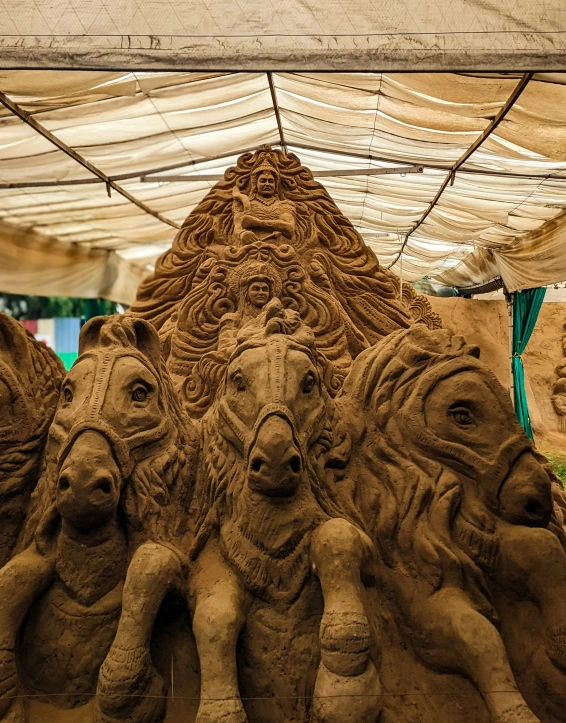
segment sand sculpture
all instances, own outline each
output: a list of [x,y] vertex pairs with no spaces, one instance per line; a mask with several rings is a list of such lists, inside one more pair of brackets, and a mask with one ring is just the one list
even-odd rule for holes
[[[560,363],[556,368],[557,379],[553,388],[552,402],[555,410],[559,418],[559,425],[560,431],[566,432],[566,334],[562,337],[562,348],[564,355]],[[564,324],[564,329],[566,333],[566,323]]]
[[[294,156],[265,149],[243,156],[190,215],[127,316],[93,319],[82,329],[79,358],[64,382],[45,450],[45,462],[14,556],[0,571],[0,721],[36,723],[25,697],[30,693],[75,715],[76,723],[269,723],[554,723],[566,720],[566,536],[563,528],[565,501],[556,477],[521,430],[505,391],[471,345],[440,325],[423,299],[384,270],[328,195]],[[189,693],[173,699],[180,685]]]
[[65,373],[62,363],[48,347],[38,342],[19,323],[0,312],[0,565],[4,565],[9,559],[20,534],[28,506],[30,496],[36,485],[41,468],[46,437],[57,404],[60,386]]
[[162,364],[158,337],[153,327],[142,320],[93,318],[81,331],[78,361],[64,381],[46,447],[46,463],[33,497],[20,551],[0,571],[0,587],[4,594],[0,611],[0,679],[2,683],[1,720],[27,721],[25,691],[68,708],[83,704],[97,692],[98,721],[126,720],[147,723],[162,719],[164,711],[163,682],[151,662],[150,646],[153,621],[162,600],[173,585],[183,586],[184,559],[178,548],[185,533],[194,449],[190,424],[181,409]]

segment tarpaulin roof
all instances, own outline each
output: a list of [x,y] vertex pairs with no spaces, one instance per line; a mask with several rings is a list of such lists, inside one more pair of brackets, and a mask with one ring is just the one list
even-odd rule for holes
[[381,70],[556,70],[564,68],[566,9],[563,0],[349,0],[145,0],[14,0],[0,0],[0,49],[4,67],[46,67],[53,68],[161,70],[179,69],[202,70]]
[[[493,73],[233,72],[0,70],[0,289],[24,292],[48,278],[47,292],[131,300],[137,283],[158,254],[171,244],[176,228],[239,154],[265,144],[284,146],[313,171],[384,264],[411,281],[429,275],[449,284],[472,286],[501,274],[510,290],[566,280],[566,86],[566,73]],[[80,294],[80,279],[69,274],[68,252],[93,265],[91,281]],[[26,268],[26,283],[20,276],[29,246],[35,254]],[[555,4],[555,20],[566,17],[566,9]],[[22,254],[14,271],[14,240]],[[50,239],[41,261],[42,240]]]

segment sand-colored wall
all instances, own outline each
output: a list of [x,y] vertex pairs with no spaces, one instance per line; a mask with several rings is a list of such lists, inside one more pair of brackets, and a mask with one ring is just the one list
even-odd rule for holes
[[[534,332],[523,356],[530,416],[537,445],[545,454],[566,454],[566,434],[559,432],[558,418],[551,404],[552,387],[556,378],[555,368],[562,357],[561,339],[563,335],[563,325],[566,321],[566,303],[543,303]],[[428,297],[433,308],[441,317],[444,325],[464,335],[470,343],[478,344],[482,352],[482,358],[491,367],[505,387],[509,389],[510,379],[509,348],[509,321],[505,301],[485,301],[474,299]]]

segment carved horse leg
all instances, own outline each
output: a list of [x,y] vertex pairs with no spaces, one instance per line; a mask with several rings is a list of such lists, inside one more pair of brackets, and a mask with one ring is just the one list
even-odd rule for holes
[[[517,585],[524,590],[528,590],[535,599],[539,607],[544,628],[544,647],[546,655],[562,673],[566,674],[566,554],[557,537],[545,528],[533,528],[526,530],[523,526],[511,526],[502,528],[500,547],[500,568],[497,575],[512,585]],[[564,682],[559,689],[564,690]]]
[[324,611],[320,629],[321,662],[315,686],[312,720],[318,723],[373,723],[379,716],[381,705],[381,689],[376,669],[370,658],[370,630],[363,603],[363,588],[360,577],[361,571],[371,549],[371,543],[360,531],[344,519],[332,519],[323,524],[314,532],[311,544],[311,554],[314,572],[319,578],[324,600]]
[[166,710],[166,690],[162,679],[152,663],[150,650],[151,638],[156,617],[164,597],[176,584],[180,589],[182,577],[182,565],[178,555],[165,546],[154,543],[145,543],[138,548],[128,568],[123,594],[122,611],[116,636],[109,652],[100,669],[97,696],[98,720],[106,722],[118,720],[126,720],[137,723],[157,723],[164,718]]
[[38,598],[51,581],[54,571],[54,564],[52,560],[41,555],[33,548],[29,548],[8,562],[0,571],[0,588],[2,592],[0,599],[0,720],[4,723],[22,723],[28,719],[24,698],[18,697],[19,691],[15,654],[15,646],[19,629],[33,601]]
[[454,587],[444,587],[425,601],[416,601],[411,614],[426,633],[429,648],[433,651],[440,651],[440,657],[432,651],[435,661],[443,667],[461,672],[471,680],[482,696],[489,712],[492,723],[539,723],[539,719],[531,712],[517,687],[503,642],[497,630],[487,618],[473,608],[470,601],[462,590]]
[[237,640],[244,624],[248,596],[236,574],[224,559],[216,541],[210,540],[200,554],[190,575],[190,586],[194,612],[193,617],[193,630],[199,655],[201,680],[200,703],[195,723],[247,723],[247,717],[239,695],[236,653]]

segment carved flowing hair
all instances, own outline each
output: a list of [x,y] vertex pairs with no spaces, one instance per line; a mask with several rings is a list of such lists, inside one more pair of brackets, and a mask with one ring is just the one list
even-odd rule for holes
[[[223,434],[219,406],[226,389],[228,368],[226,369],[213,404],[202,420],[203,453],[200,460],[194,501],[199,507],[194,509],[191,516],[195,521],[195,541],[191,555],[196,557],[204,545],[212,529],[231,516],[238,497],[245,485],[246,471],[245,461],[241,451]],[[325,414],[320,434],[304,452],[306,474],[314,496],[324,515],[334,518],[343,517],[363,529],[363,522],[352,501],[340,489],[339,485],[326,484],[324,467],[344,468],[349,460],[351,446],[349,437],[335,404],[322,386],[322,402]],[[281,334],[287,336],[290,347],[307,355],[318,370],[320,379],[324,380],[328,373],[323,366],[326,360],[317,353],[312,332],[301,320],[297,312],[282,309],[279,300],[272,300],[257,319],[245,326],[239,334],[239,344],[231,359],[235,358],[244,350],[265,346],[273,334]]]
[[[483,575],[476,563],[459,545],[455,528],[465,491],[459,475],[446,462],[445,449],[438,439],[438,449],[424,449],[405,422],[415,407],[413,392],[424,376],[431,372],[441,374],[443,366],[448,365],[453,373],[461,363],[462,369],[469,368],[470,359],[479,373],[493,374],[477,361],[478,349],[467,345],[463,337],[454,335],[448,330],[429,331],[419,324],[410,329],[395,333],[357,358],[345,383],[340,399],[346,414],[358,428],[356,434],[362,441],[360,463],[373,479],[377,499],[374,503],[375,517],[371,524],[383,559],[390,567],[399,566],[412,575],[424,578],[434,590],[450,582],[465,590],[478,608],[491,618],[493,613]],[[486,507],[470,530],[487,550],[496,550],[495,519]],[[424,420],[419,417],[418,422],[424,426]]]
[[54,352],[45,345],[35,340],[33,336],[17,322],[4,314],[0,314],[0,379],[9,389],[13,399],[21,400],[24,404],[16,404],[16,417],[7,435],[0,434],[0,500],[23,491],[27,488],[31,492],[40,470],[41,460],[48,430],[54,414],[61,385],[65,372],[62,364]]
[[327,269],[337,296],[356,328],[367,337],[367,344],[373,344],[387,334],[410,325],[410,317],[400,302],[398,281],[392,273],[380,267],[377,259],[350,222],[338,208],[324,187],[313,179],[311,171],[302,166],[298,156],[264,148],[254,153],[246,153],[239,158],[236,166],[227,170],[222,181],[216,184],[190,214],[175,238],[172,248],[163,254],[157,262],[155,272],[140,285],[137,300],[128,313],[149,319],[159,330],[190,291],[199,266],[205,259],[207,247],[214,245],[231,245],[234,229],[232,205],[234,187],[247,196],[252,193],[258,169],[265,163],[276,169],[278,196],[293,203],[296,207],[294,245],[300,255],[306,254]]
[[[126,520],[129,546],[132,551],[144,540],[177,543],[186,532],[186,510],[190,500],[192,472],[196,447],[191,423],[182,409],[160,354],[159,340],[155,329],[144,321],[116,315],[92,319],[81,331],[78,362],[87,355],[95,359],[113,359],[125,356],[134,356],[151,371],[158,381],[160,407],[162,416],[156,428],[144,434],[144,445],[153,449],[152,454],[137,461],[128,460],[128,439],[121,440],[113,430],[111,420],[106,419],[100,422],[91,416],[76,420],[75,426],[92,422],[92,428],[108,438],[122,474],[122,488],[120,507]],[[45,552],[59,530],[60,516],[56,508],[56,493],[61,451],[72,439],[74,427],[68,433],[59,426],[56,414],[51,428],[46,451],[46,464],[41,478],[33,497],[32,513],[26,526],[23,544],[29,544],[35,538],[39,551]],[[100,366],[93,381],[93,390],[100,381]]]

